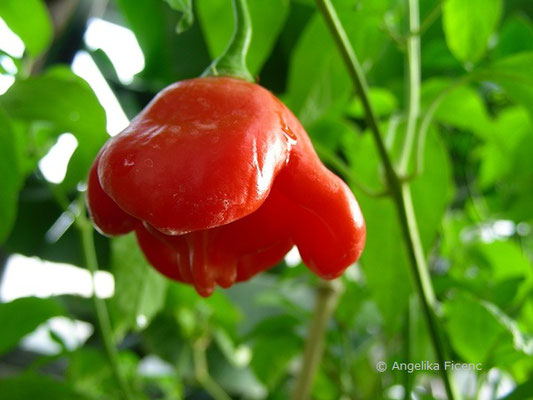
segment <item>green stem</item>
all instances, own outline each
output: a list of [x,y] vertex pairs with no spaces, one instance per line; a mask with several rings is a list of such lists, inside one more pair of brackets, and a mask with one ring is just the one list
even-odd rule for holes
[[79,231],[82,239],[82,248],[86,264],[92,276],[93,292],[92,299],[95,310],[99,328],[105,351],[107,357],[115,380],[119,388],[122,400],[131,400],[132,398],[129,388],[119,368],[118,357],[117,351],[112,338],[112,331],[107,307],[104,300],[98,297],[96,293],[96,289],[94,280],[96,272],[98,271],[98,264],[95,250],[92,225],[85,215],[85,210],[83,196],[80,196],[79,207],[79,214],[75,220],[75,224]]
[[338,46],[344,61],[348,67],[348,71],[357,91],[360,95],[362,104],[365,111],[366,119],[377,146],[379,155],[383,162],[387,182],[398,182],[397,189],[399,192],[399,181],[387,152],[380,130],[377,117],[373,108],[370,103],[368,92],[368,86],[365,79],[363,70],[350,43],[346,33],[330,1],[331,0],[316,0],[317,6],[322,14]]
[[[408,107],[408,115],[406,132],[399,165],[399,170],[400,174],[405,174],[409,163],[411,153],[414,146],[416,131],[417,120],[420,110],[420,81],[421,77],[420,68],[420,37],[417,35],[410,35],[407,41],[407,51],[408,79],[409,85],[408,90],[409,94]],[[418,0],[409,0],[408,14],[409,18],[409,31],[417,31],[419,28],[419,7]]]
[[444,2],[446,0],[440,0],[429,13],[426,17],[422,22],[419,28],[410,30],[409,35],[414,35],[421,36],[425,31],[431,27],[431,26],[439,16]]
[[232,0],[235,20],[235,28],[232,37],[228,46],[221,56],[216,59],[201,76],[227,76],[241,78],[248,81],[253,82],[254,80],[246,65],[246,57],[251,40],[252,34],[252,26],[247,4],[247,0]]
[[[408,307],[406,311],[405,321],[404,336],[404,362],[409,363],[411,362],[411,331],[412,333],[411,324],[412,315],[411,310],[412,300],[410,297]],[[404,400],[411,400],[412,381],[411,374],[408,373],[403,375],[404,381]]]
[[336,306],[340,290],[340,282],[336,281],[322,281],[317,289],[315,308],[305,346],[301,368],[295,384],[292,396],[292,400],[305,400],[309,399],[315,375],[323,353],[325,335],[328,323]]
[[[396,206],[401,227],[406,244],[416,291],[421,301],[425,319],[428,326],[431,341],[439,364],[443,366],[445,361],[444,348],[439,335],[438,322],[435,310],[436,301],[427,267],[416,220],[409,186],[401,181],[392,165],[391,160],[386,150],[376,115],[369,100],[367,84],[359,62],[330,0],[315,0],[340,50],[356,89],[359,94],[384,168],[388,186],[393,200]],[[451,382],[447,372],[442,367],[440,371],[449,400],[456,398],[453,391]]]
[[206,352],[209,342],[208,337],[204,336],[194,341],[193,348],[194,370],[196,379],[205,391],[215,400],[231,400],[231,397],[214,381],[209,374],[206,356]]
[[92,300],[98,324],[99,331],[113,376],[120,391],[120,395],[123,400],[131,400],[132,398],[129,388],[120,370],[118,360],[117,351],[112,338],[112,331],[107,307],[104,300],[98,297],[96,293],[95,275],[99,268],[95,248],[93,234],[94,230],[92,224],[86,216],[85,209],[84,196],[80,195],[76,202],[74,203],[75,207],[71,207],[68,198],[58,189],[43,178],[47,183],[52,194],[55,200],[62,209],[67,213],[71,213],[74,221],[74,225],[79,231],[81,238],[82,250],[86,265],[90,272],[92,281]]
[[400,116],[394,114],[389,118],[387,130],[385,137],[385,144],[386,148],[390,150],[394,148],[394,142],[395,144],[397,130],[401,120]]
[[462,77],[441,92],[430,105],[424,115],[421,122],[417,144],[417,153],[414,162],[413,176],[418,176],[423,172],[424,162],[425,143],[428,131],[433,119],[435,113],[445,97],[458,87],[473,79],[474,74],[470,74]]

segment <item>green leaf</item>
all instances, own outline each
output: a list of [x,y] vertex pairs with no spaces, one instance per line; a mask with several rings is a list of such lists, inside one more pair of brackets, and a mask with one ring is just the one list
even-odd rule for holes
[[[435,120],[442,123],[451,125],[458,128],[476,133],[479,137],[484,138],[493,134],[493,124],[480,93],[476,90],[467,86],[460,86],[451,91],[443,98],[434,115]],[[449,80],[437,79],[432,79],[424,82],[422,88],[422,103],[427,107],[438,95],[452,84]]]
[[302,342],[298,336],[278,332],[277,336],[266,337],[255,341],[253,345],[253,357],[251,363],[251,368],[258,379],[264,383],[270,388],[275,388],[278,383],[287,372],[287,366],[292,359],[301,352]]
[[492,205],[498,214],[518,222],[525,221],[533,222],[533,209],[530,204],[533,204],[533,190],[525,190],[525,188],[530,188],[533,180],[533,160],[530,149],[533,148],[533,132],[529,123],[529,129],[528,134],[524,135],[516,147],[511,157],[512,166],[509,173],[498,183],[498,192],[494,193],[491,200]]
[[409,336],[405,339],[409,341],[410,360],[436,360],[434,350],[429,333],[427,324],[423,310],[420,301],[420,297],[413,297],[410,302],[409,307],[409,321],[406,322],[409,324]]
[[189,338],[182,336],[182,330],[178,325],[175,317],[171,315],[161,313],[156,315],[148,327],[142,333],[141,339],[144,347],[148,349],[150,353],[155,354],[168,362],[179,367],[185,362],[189,365],[190,346]]
[[313,398],[318,400],[322,400],[337,399],[342,398],[341,394],[341,390],[336,379],[334,380],[332,376],[327,374],[324,370],[323,364],[318,370],[315,379],[313,383],[312,392]]
[[[509,240],[496,240],[489,243],[482,241],[476,242],[467,247],[469,257],[463,261],[466,266],[476,271],[468,280],[475,292],[480,297],[507,309],[515,307],[527,298],[533,285],[533,266],[530,261],[524,254],[519,245]],[[487,230],[492,228],[483,228]]]
[[411,189],[416,218],[423,246],[427,255],[431,252],[447,208],[454,196],[455,192],[452,179],[451,163],[444,144],[440,139],[436,130],[429,130],[424,157],[424,170],[420,177],[414,180]]
[[23,178],[20,169],[16,143],[15,133],[7,116],[0,106],[0,175],[2,178],[0,184],[2,195],[2,201],[0,201],[0,221],[3,221],[0,225],[0,244],[6,239],[12,228],[16,218],[17,208],[18,192],[22,184]]
[[[95,348],[80,348],[70,354],[69,363],[66,372],[66,380],[72,387],[80,392],[84,393],[92,399],[103,398],[120,398],[121,395],[107,357],[103,350],[99,350]],[[117,359],[121,373],[124,375],[130,386],[136,391],[136,382],[139,378],[137,371],[139,362],[138,356],[131,352],[121,351],[118,355]],[[145,397],[140,397],[135,393],[135,399],[145,399]]]
[[482,301],[481,303],[488,312],[496,319],[498,323],[506,329],[506,338],[512,340],[513,349],[519,352],[521,352],[528,356],[533,356],[533,337],[531,334],[527,334],[522,331],[515,320],[510,317],[495,305],[486,301]]
[[[322,161],[328,164],[327,156],[336,156],[335,152],[342,149],[343,143],[350,140],[348,137],[358,135],[360,134],[355,125],[345,120],[337,118],[331,118],[327,116],[313,123],[307,130],[310,137],[317,152],[322,159]],[[327,165],[334,168],[333,164]],[[321,154],[326,151],[329,154]]]
[[90,398],[76,391],[70,386],[64,383],[45,376],[30,374],[25,374],[14,377],[0,380],[0,392],[5,400],[26,400],[30,399],[49,400],[71,400],[75,399],[86,400]]
[[193,320],[197,324],[202,321],[200,317],[209,318],[215,323],[224,327],[227,333],[234,333],[235,327],[241,318],[240,310],[228,299],[224,291],[220,290],[216,290],[210,297],[206,298],[200,297],[191,286],[179,283],[171,283],[168,292],[165,310],[174,313],[179,310],[186,309],[193,314]]
[[531,72],[533,69],[533,52],[525,52],[513,55],[497,61],[481,71],[479,76],[483,79],[487,79],[495,82],[502,86],[503,88],[513,100],[525,106],[529,111],[533,119],[533,75]]
[[497,308],[494,304],[479,300],[471,296],[463,294],[459,294],[452,299],[446,302],[444,308],[446,317],[448,334],[454,349],[468,362],[479,362],[488,363],[492,361],[497,366],[498,359],[505,360],[520,353],[527,355],[533,354],[533,339],[523,334],[514,321]]
[[499,400],[520,400],[533,398],[533,379],[525,382],[519,385],[509,394]]
[[[268,57],[272,49],[288,15],[289,5],[289,0],[249,0],[248,4],[253,30],[252,39],[246,61],[252,75],[257,75],[260,71],[262,66]],[[197,2],[198,17],[212,58],[220,56],[227,46],[231,37],[234,27],[232,8],[228,6],[228,0],[212,0],[208,2],[204,1]]]
[[220,350],[224,355],[227,361],[228,361],[233,365],[237,367],[241,366],[243,364],[240,359],[238,349],[235,344],[231,337],[222,329],[216,329],[213,333],[213,337]]
[[446,43],[445,38],[440,35],[430,40],[426,37],[427,33],[421,43],[421,64],[422,70],[429,74],[437,73],[445,75],[450,75],[451,72],[455,74],[461,73],[465,70],[462,65],[454,56],[449,49]]
[[52,39],[53,33],[52,25],[44,2],[40,0],[24,0],[23,2],[16,0],[2,0],[0,3],[0,17],[5,21],[12,31],[18,35],[24,43],[26,48],[32,57],[37,57],[48,47]]
[[378,154],[372,137],[369,131],[366,131],[361,135],[354,131],[353,134],[345,134],[342,138],[342,154],[347,160],[351,168],[353,174],[359,182],[372,189],[378,192],[384,188],[384,182]]
[[180,19],[176,27],[176,32],[179,34],[189,29],[192,25],[194,21],[194,15],[192,7],[192,0],[165,0],[169,5],[172,8],[182,14]]
[[34,331],[39,325],[56,316],[65,315],[65,310],[57,301],[51,298],[43,299],[32,297],[27,297],[14,300],[8,303],[4,303],[0,304],[0,326],[2,326],[2,333],[0,336],[0,354],[3,354],[14,346],[26,335]]
[[[381,316],[370,296],[367,286],[364,282],[354,281],[346,277],[343,281],[343,290],[337,307],[335,311],[335,318],[339,323],[346,327],[350,327],[353,335],[357,335],[364,332],[368,332],[380,328],[383,323]],[[355,270],[360,271],[359,266],[355,266]]]
[[[305,126],[312,123],[329,110],[343,110],[352,90],[353,86],[338,50],[321,16],[317,13],[307,25],[298,42],[291,56],[288,81],[287,100],[289,106]],[[361,1],[356,8],[352,1],[344,0],[335,5],[345,28],[348,36],[356,51],[362,65],[367,71],[381,54],[388,38],[381,28],[384,15],[384,11],[390,5],[388,1]]]
[[[3,246],[8,253],[16,253],[25,255],[29,257],[36,256],[41,259],[87,267],[81,249],[79,232],[75,229],[68,229],[71,220],[68,214],[63,215],[63,210],[58,204],[56,199],[52,193],[50,185],[33,173],[25,181],[24,188],[19,192],[18,212],[16,221],[10,235]],[[96,234],[95,243],[99,265],[109,265],[109,238]],[[53,232],[49,230],[56,223]]]
[[252,345],[253,355],[251,365],[254,374],[271,389],[275,387],[286,372],[286,368],[288,364],[295,356],[301,352],[302,345],[302,341],[296,332],[300,322],[297,318],[284,314],[265,318],[255,325],[253,329],[246,335],[246,339],[252,341]]
[[[352,186],[360,205],[367,225],[367,243],[360,261],[370,290],[384,319],[386,327],[392,331],[398,328],[408,304],[409,295],[412,291],[411,283],[412,279],[402,231],[395,206],[389,198],[372,198],[359,191],[356,185]],[[423,174],[413,182],[411,191],[418,225],[424,249],[427,254],[431,251],[447,207],[453,196],[450,164],[445,148],[433,129],[428,136],[425,155],[425,166]],[[352,134],[345,142],[346,155],[350,163],[354,176],[365,185],[376,190],[375,183],[382,180],[380,167],[374,144],[370,135],[364,135],[361,139]]]
[[266,398],[268,392],[264,385],[259,382],[250,368],[239,368],[229,363],[217,361],[210,363],[210,373],[215,381],[227,392],[231,394],[232,398],[251,399],[262,399]]
[[360,261],[370,292],[380,311],[387,329],[392,332],[398,329],[404,318],[404,313],[408,305],[408,301],[412,288],[407,255],[402,237],[402,232],[399,225],[395,207],[391,200],[371,198],[363,195],[357,195],[364,216],[367,228],[367,240],[363,254]]
[[487,188],[499,181],[506,179],[510,176],[519,176],[513,168],[520,153],[520,147],[524,145],[524,141],[528,135],[533,135],[533,129],[526,110],[521,107],[509,107],[502,111],[498,116],[490,135],[486,137],[486,141],[479,153],[479,157],[481,164],[479,179],[479,185],[483,188]]
[[[387,197],[373,198],[360,191],[356,184],[351,184],[364,216],[367,229],[367,241],[360,261],[369,290],[380,312],[387,330],[392,332],[400,326],[412,290],[407,257],[395,207],[392,201]],[[352,174],[360,183],[377,192],[383,190],[383,177],[378,155],[372,137],[368,131],[361,135],[347,135],[344,139],[343,153],[349,162]],[[389,295],[394,292],[394,296]]]
[[76,138],[79,144],[69,163],[67,174],[61,186],[67,190],[76,186],[78,182],[85,180],[88,170],[100,148],[107,139],[105,113],[89,85],[81,78],[77,76],[69,69],[65,67],[55,67],[42,76],[19,80],[0,98],[0,103],[11,117],[29,122],[43,121],[54,125],[54,132],[71,132]]
[[150,322],[154,315],[163,307],[169,281],[148,264],[137,244],[134,234],[130,234],[112,239],[112,254],[111,259],[112,271],[115,278],[115,294],[111,302],[112,312],[116,315],[118,324],[117,328],[120,333],[138,326],[138,318],[144,319],[143,324]]
[[520,246],[511,241],[496,241],[489,243],[480,243],[476,246],[476,250],[483,256],[484,260],[491,267],[491,278],[495,280],[502,280],[507,278],[520,276],[526,278],[533,278],[533,265],[524,253]]
[[[392,92],[386,89],[374,87],[369,89],[370,102],[373,106],[375,112],[378,117],[385,117],[389,115],[397,109],[398,105],[397,99]],[[359,97],[357,97],[348,105],[347,115],[356,118],[365,118],[365,114],[362,103]]]
[[79,390],[91,395],[96,396],[103,394],[101,389],[102,381],[111,378],[111,373],[110,368],[104,353],[95,349],[88,349],[81,348],[72,353],[66,373],[67,380],[75,387]]
[[457,59],[465,63],[475,63],[481,59],[485,52],[491,36],[495,30],[500,18],[502,11],[502,0],[447,0],[443,6],[443,26],[447,44],[451,51]]
[[294,332],[295,328],[302,322],[294,316],[284,314],[286,315],[278,315],[270,317],[266,317],[253,327],[251,331],[245,335],[245,340],[254,338],[261,337],[267,338],[275,335],[280,332]]
[[495,56],[499,58],[522,52],[533,51],[533,24],[524,16],[513,16],[510,19],[506,20],[500,32],[498,44],[494,51]]
[[194,24],[186,31],[178,35],[174,33],[176,27],[179,23],[180,17],[177,12],[172,12],[168,4],[160,0],[117,0],[116,3],[128,25],[133,31],[143,52],[145,63],[145,68],[139,75],[148,90],[155,92],[173,82],[198,76],[205,70],[210,63],[210,59],[208,53],[199,24]]
[[456,352],[468,362],[485,362],[493,348],[505,330],[483,306],[480,302],[470,296],[460,295],[451,300],[446,303],[444,308],[447,322],[446,323],[449,338]]
[[[337,50],[320,15],[316,15],[307,25],[298,42],[292,54],[289,70],[287,101],[289,106],[304,125],[309,125],[318,119],[330,108],[338,107],[346,102],[352,90],[348,75]],[[315,50],[321,48],[320,52]]]

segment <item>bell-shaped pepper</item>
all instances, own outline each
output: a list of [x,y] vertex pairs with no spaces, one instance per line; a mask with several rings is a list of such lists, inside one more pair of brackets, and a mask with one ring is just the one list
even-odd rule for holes
[[342,180],[325,168],[318,158],[306,133],[297,119],[275,96],[260,86],[240,79],[221,77],[205,77],[178,82],[161,91],[123,132],[109,140],[99,153],[91,169],[88,181],[88,207],[96,227],[105,234],[117,236],[134,230],[140,246],[149,262],[160,272],[172,279],[194,285],[199,294],[207,297],[217,285],[229,287],[277,264],[295,244],[298,248],[303,261],[314,273],[325,279],[336,278],[358,259],[364,246],[366,231],[363,218],[354,196]]

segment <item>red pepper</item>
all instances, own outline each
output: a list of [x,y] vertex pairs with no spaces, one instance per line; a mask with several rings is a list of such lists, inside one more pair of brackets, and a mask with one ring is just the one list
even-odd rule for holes
[[194,285],[199,294],[207,297],[217,285],[229,287],[277,264],[295,244],[298,248],[303,261],[314,273],[325,279],[337,278],[359,257],[364,246],[366,231],[362,215],[354,196],[342,180],[326,169],[317,156],[305,131],[293,114],[272,94],[261,86],[238,79],[222,77],[205,77],[178,82],[164,89],[131,123],[122,133],[108,140],[91,167],[88,183],[88,206],[95,225],[106,235],[119,235],[134,230],[141,248],[149,262],[160,272],[172,279]]

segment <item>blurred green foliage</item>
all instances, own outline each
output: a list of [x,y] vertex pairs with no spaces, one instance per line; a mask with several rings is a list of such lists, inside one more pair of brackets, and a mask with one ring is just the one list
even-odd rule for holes
[[[451,360],[484,365],[470,376],[476,389],[460,386],[466,399],[475,399],[481,390],[490,392],[492,398],[533,399],[533,88],[533,8],[530,0],[421,0],[422,40],[422,118],[440,97],[423,150],[423,170],[411,183],[415,212],[436,293]],[[440,376],[433,371],[391,371],[393,363],[435,360],[418,299],[414,296],[411,273],[396,211],[390,198],[370,195],[385,188],[384,174],[358,98],[330,34],[312,0],[249,0],[254,32],[248,63],[259,82],[280,96],[304,124],[325,163],[348,182],[360,202],[368,228],[367,246],[361,260],[341,278],[344,289],[327,333],[325,351],[313,389],[313,399],[398,399],[408,388],[417,399],[443,397],[442,391],[433,389]],[[292,269],[284,265],[204,300],[188,287],[164,279],[148,266],[131,236],[109,239],[94,233],[100,266],[115,276],[115,295],[108,301],[115,339],[119,342],[119,362],[136,399],[210,399],[206,375],[234,399],[287,399],[290,393],[312,312],[316,279],[301,266]],[[47,48],[66,39],[54,30],[43,0],[18,2],[1,0],[0,16],[22,40],[27,50],[21,59],[2,51],[0,59],[11,59],[18,68],[16,74],[0,69],[1,75],[12,75],[16,82],[0,98],[0,240],[4,254],[18,253],[85,267],[76,230],[69,228],[52,243],[45,234],[64,213],[57,199],[75,200],[97,151],[107,138],[105,113],[90,86],[63,64],[40,70],[34,66],[48,57]],[[198,76],[225,47],[234,23],[228,1],[115,0],[108,3],[104,18],[132,29],[144,53],[145,67],[130,84],[120,83],[107,55],[101,49],[90,53],[128,115],[133,117],[156,92],[171,82]],[[23,337],[55,315],[96,324],[88,300],[74,295],[43,299],[24,298],[0,305],[0,398],[5,399],[113,399],[119,397],[111,370],[97,334],[77,349],[63,345],[58,355],[40,355],[5,374],[8,357]],[[376,109],[391,159],[398,163],[405,132],[407,87],[405,76],[407,0],[334,0],[334,4],[369,79],[371,100]],[[47,182],[37,168],[38,162],[66,131],[79,141],[62,184]],[[145,372],[143,364],[154,357],[165,367],[156,373]],[[379,374],[375,366],[382,359],[390,368]],[[501,391],[510,383],[517,388],[510,394]]]

